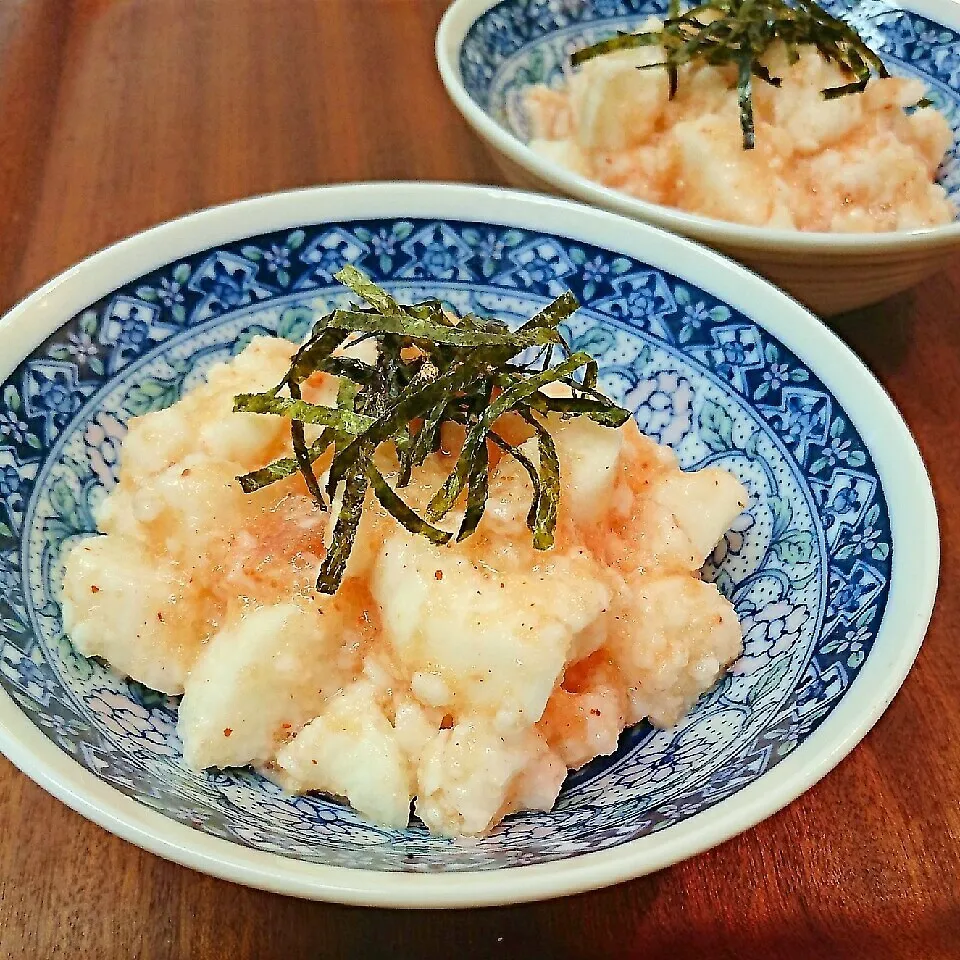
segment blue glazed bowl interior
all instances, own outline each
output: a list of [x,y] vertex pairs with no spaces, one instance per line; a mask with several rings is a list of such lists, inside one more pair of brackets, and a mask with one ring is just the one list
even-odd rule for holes
[[[0,388],[0,684],[41,732],[96,777],[168,817],[236,844],[315,862],[385,871],[463,871],[542,863],[607,848],[680,824],[758,779],[806,739],[845,695],[871,649],[885,606],[891,570],[890,530],[885,499],[871,456],[836,399],[808,368],[757,324],[693,285],[642,262],[562,237],[474,222],[380,219],[315,225],[247,239],[178,259],[89,305],[30,355]],[[553,812],[511,816],[488,837],[469,845],[430,837],[420,824],[399,832],[373,826],[330,797],[291,797],[249,770],[191,773],[182,762],[175,702],[76,654],[63,634],[59,601],[63,549],[94,531],[93,510],[117,479],[119,445],[130,417],[171,404],[200,380],[211,363],[230,358],[257,332],[301,339],[313,313],[346,302],[332,274],[349,261],[404,300],[439,297],[464,310],[488,311],[518,322],[570,287],[585,305],[569,324],[570,339],[599,358],[603,387],[632,411],[641,429],[677,451],[686,469],[718,463],[746,483],[752,503],[718,545],[703,572],[735,602],[747,638],[744,657],[676,728],[661,731],[642,724],[624,733],[617,752],[571,775]]]
[[[669,0],[501,0],[473,22],[460,47],[459,64],[465,90],[475,103],[500,125],[526,143],[532,134],[524,105],[525,90],[533,84],[563,85],[571,52],[621,31],[636,31],[650,15],[664,16]],[[850,23],[881,57],[894,75],[919,78],[927,84],[929,98],[946,117],[956,136],[937,177],[960,212],[960,32],[887,0],[818,0],[828,11]]]

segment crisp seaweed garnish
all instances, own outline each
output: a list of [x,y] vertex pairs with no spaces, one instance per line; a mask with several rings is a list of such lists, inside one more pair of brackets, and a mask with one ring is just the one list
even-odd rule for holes
[[761,60],[772,44],[783,42],[791,63],[798,59],[797,47],[814,46],[826,61],[838,64],[851,79],[849,83],[824,89],[821,93],[826,100],[864,91],[872,73],[884,78],[889,75],[884,64],[850,25],[828,13],[812,0],[707,0],[681,13],[677,1],[673,0],[661,30],[636,33],[622,33],[576,51],[570,59],[573,66],[613,51],[660,45],[665,59],[639,68],[665,67],[669,77],[669,98],[673,99],[678,89],[678,68],[697,60],[714,66],[728,64],[737,67],[737,88],[744,149],[753,149],[755,145],[752,87],[753,77],[778,88],[783,80],[771,74]]
[[[516,460],[531,479],[533,496],[527,520],[537,550],[553,546],[561,488],[559,457],[544,418],[551,413],[565,417],[586,416],[605,426],[620,427],[630,416],[596,389],[598,365],[586,352],[571,353],[559,327],[580,305],[572,293],[563,294],[513,332],[499,319],[471,314],[456,318],[436,300],[403,306],[354,267],[346,267],[336,275],[364,304],[318,317],[306,342],[298,349],[283,380],[272,391],[236,395],[233,410],[289,418],[294,453],[237,478],[247,494],[299,473],[319,506],[337,513],[316,586],[322,593],[334,594],[343,578],[369,491],[406,530],[440,544],[469,537],[481,523],[488,496],[492,448]],[[451,472],[421,515],[399,494],[425,459],[441,449],[443,424],[456,424],[465,435]],[[507,413],[516,414],[529,424],[537,445],[533,458],[498,434],[497,421]],[[301,387],[317,371],[341,378],[335,405],[327,407],[304,401]],[[336,351],[372,336],[378,347],[376,363],[368,363]],[[373,462],[379,446],[392,443],[398,463],[397,477],[391,482]],[[463,513],[456,531],[437,526],[462,501]],[[314,464],[333,448],[325,482],[315,474]],[[571,395],[556,398],[543,390],[550,384],[566,384]],[[306,425],[323,428],[317,438],[307,443]],[[553,364],[555,350],[563,357]]]

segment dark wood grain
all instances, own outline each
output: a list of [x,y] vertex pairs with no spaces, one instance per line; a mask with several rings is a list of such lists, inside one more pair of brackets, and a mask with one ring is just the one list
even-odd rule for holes
[[[484,911],[403,914],[306,903],[231,886],[147,855],[76,816],[0,759],[0,957],[285,958],[320,957],[601,958],[653,957],[758,960],[794,958],[943,958],[960,956],[960,607],[954,570],[960,565],[960,439],[953,424],[960,397],[960,263],[912,294],[837,321],[836,328],[866,360],[899,404],[928,462],[940,506],[945,577],[927,642],[899,697],[865,742],[829,777],[778,816],[711,852],[641,881],[560,902]],[[333,181],[405,178],[498,182],[493,166],[446,99],[433,65],[432,40],[444,0],[0,0],[0,311],[59,270],[119,237],[184,212],[250,194]]]

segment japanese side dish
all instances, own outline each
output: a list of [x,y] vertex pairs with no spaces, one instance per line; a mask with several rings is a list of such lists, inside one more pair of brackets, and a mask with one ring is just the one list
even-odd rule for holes
[[80,540],[67,555],[62,603],[66,628],[78,650],[180,701],[178,723],[186,763],[196,770],[252,765],[292,792],[322,791],[345,799],[370,821],[401,828],[414,812],[432,832],[449,836],[482,835],[512,811],[552,808],[567,772],[615,749],[622,729],[645,719],[661,727],[675,724],[742,651],[741,629],[732,606],[698,570],[748,499],[739,481],[721,469],[681,472],[674,452],[641,435],[630,416],[598,392],[596,364],[586,354],[568,352],[560,324],[578,305],[566,294],[514,332],[493,318],[456,315],[436,301],[403,306],[350,267],[338,275],[357,295],[358,305],[320,317],[303,346],[261,336],[170,407],[132,420],[122,443],[120,480],[98,510],[99,535]]
[[540,83],[528,89],[524,102],[533,130],[532,148],[544,157],[601,184],[651,202],[723,220],[755,226],[806,231],[866,233],[927,228],[952,222],[957,212],[935,177],[954,136],[946,118],[929,102],[922,81],[892,76],[852,29],[812,3],[777,0],[715,0],[659,21],[651,20],[640,33],[622,34],[574,53],[572,70],[558,89]]

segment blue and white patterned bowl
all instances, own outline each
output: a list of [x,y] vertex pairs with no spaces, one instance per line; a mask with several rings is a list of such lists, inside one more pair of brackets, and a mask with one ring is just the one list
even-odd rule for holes
[[[701,248],[647,226],[559,200],[476,187],[384,184],[319,189],[250,200],[200,213],[133,237],[89,259],[32,295],[0,322],[0,750],[39,783],[90,819],[154,852],[221,877],[302,896],[383,905],[442,906],[514,902],[582,890],[642,874],[708,847],[779,809],[822,776],[858,742],[893,697],[915,657],[931,611],[938,571],[937,519],[929,483],[913,440],[887,396],[851,352],[798,305],[743,269]],[[77,655],[63,634],[59,600],[63,547],[93,531],[92,508],[116,481],[118,445],[130,417],[170,404],[256,331],[301,338],[312,313],[344,300],[332,274],[353,262],[401,298],[441,297],[458,306],[520,319],[569,286],[585,304],[568,329],[574,343],[598,356],[605,388],[633,410],[641,428],[677,450],[686,468],[720,463],[744,479],[753,504],[721,541],[705,571],[736,603],[746,634],[746,655],[675,729],[657,731],[643,724],[624,734],[617,752],[570,776],[554,812],[512,816],[487,838],[468,845],[430,837],[420,825],[401,831],[374,828],[338,802],[319,796],[292,799],[250,771],[193,774],[182,763],[174,702]]]
[[[436,54],[442,79],[455,105],[488,146],[510,184],[570,196],[704,242],[744,262],[824,316],[870,304],[915,285],[960,253],[960,220],[937,229],[881,234],[817,234],[744,226],[684,212],[643,201],[587,179],[539,156],[525,144],[530,133],[522,102],[523,91],[534,83],[560,84],[571,51],[621,30],[637,29],[650,14],[663,15],[669,0],[455,0],[445,15],[437,35]],[[958,136],[938,177],[960,210],[960,4],[953,0],[820,0],[821,4],[853,25],[896,75],[919,77],[928,85],[934,103],[945,113]]]

